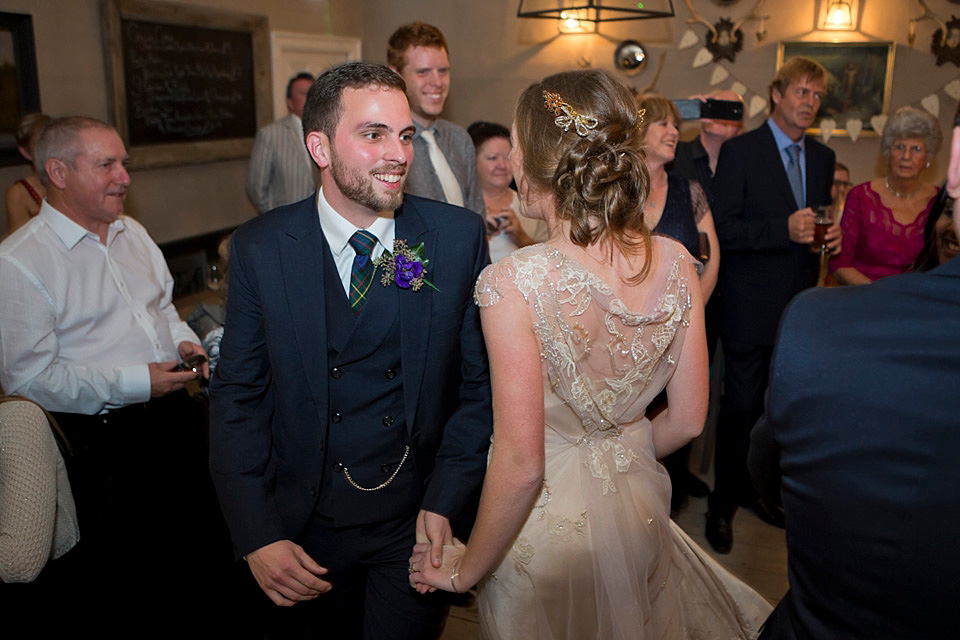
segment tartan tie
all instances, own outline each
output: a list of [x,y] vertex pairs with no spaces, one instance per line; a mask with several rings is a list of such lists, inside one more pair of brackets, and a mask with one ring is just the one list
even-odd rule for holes
[[371,259],[371,253],[378,241],[376,236],[365,230],[357,230],[348,241],[356,252],[351,271],[349,298],[350,305],[355,315],[359,314],[365,301],[365,297],[373,281],[375,268]]

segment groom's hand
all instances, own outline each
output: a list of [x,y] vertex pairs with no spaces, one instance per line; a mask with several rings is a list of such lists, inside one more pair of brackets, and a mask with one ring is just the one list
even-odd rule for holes
[[416,524],[416,539],[417,543],[427,542],[431,544],[430,556],[431,564],[438,568],[442,565],[443,551],[443,546],[453,544],[453,537],[449,519],[436,513],[420,509]]
[[280,540],[260,548],[248,554],[246,559],[253,575],[261,588],[274,603],[280,606],[291,606],[300,601],[313,599],[318,595],[330,590],[333,585],[317,577],[327,573],[327,569],[320,566],[298,545],[288,540]]

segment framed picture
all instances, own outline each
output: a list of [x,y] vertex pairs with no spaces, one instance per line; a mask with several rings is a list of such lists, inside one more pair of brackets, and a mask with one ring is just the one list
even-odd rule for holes
[[20,119],[27,114],[40,111],[40,101],[32,22],[32,16],[5,12],[0,12],[0,165],[5,166],[20,164],[24,162],[17,149],[15,133]]
[[269,36],[266,17],[150,0],[101,0],[108,84],[115,124],[128,146],[130,168],[141,169],[243,158],[249,156],[257,129],[272,120]]
[[814,125],[808,132],[815,135],[821,132],[819,124],[823,118],[832,119],[837,123],[832,135],[837,136],[849,135],[845,123],[851,119],[860,119],[863,125],[861,136],[877,136],[870,122],[872,117],[886,113],[889,107],[894,59],[894,44],[890,42],[861,42],[839,43],[804,42],[781,42],[778,47],[777,64],[778,71],[785,61],[797,56],[802,56],[813,59],[823,65],[828,74],[828,86]]

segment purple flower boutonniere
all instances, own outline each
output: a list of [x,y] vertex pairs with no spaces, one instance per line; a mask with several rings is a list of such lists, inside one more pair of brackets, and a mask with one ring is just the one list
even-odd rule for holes
[[408,249],[406,240],[394,239],[393,252],[386,251],[373,262],[375,266],[382,269],[381,284],[385,287],[395,283],[399,288],[417,291],[425,284],[438,291],[434,285],[425,279],[427,272],[426,265],[429,261],[423,257],[424,246],[422,242]]

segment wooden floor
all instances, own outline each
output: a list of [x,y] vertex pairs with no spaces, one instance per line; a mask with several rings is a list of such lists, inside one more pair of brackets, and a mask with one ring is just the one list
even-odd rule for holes
[[[787,591],[785,532],[763,522],[750,511],[740,508],[734,520],[734,544],[730,555],[715,554],[704,536],[706,498],[691,498],[687,506],[677,516],[676,521],[696,542],[731,572],[749,584],[772,604],[776,604]],[[469,607],[452,607],[442,640],[476,640],[479,636],[476,605],[474,601]]]

